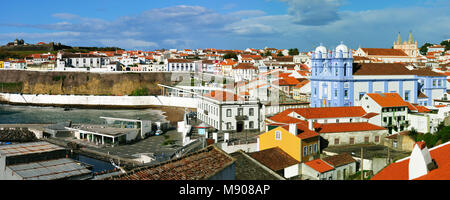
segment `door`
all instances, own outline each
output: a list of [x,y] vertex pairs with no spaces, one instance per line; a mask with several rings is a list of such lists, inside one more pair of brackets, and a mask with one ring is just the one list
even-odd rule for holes
[[238,121],[236,124],[236,132],[242,132],[244,128],[244,122],[242,121]]

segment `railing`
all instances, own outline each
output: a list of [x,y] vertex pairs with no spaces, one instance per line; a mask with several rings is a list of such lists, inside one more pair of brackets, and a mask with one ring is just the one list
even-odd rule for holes
[[235,116],[235,119],[239,121],[240,120],[248,120],[248,116],[246,115],[237,115],[239,116]]

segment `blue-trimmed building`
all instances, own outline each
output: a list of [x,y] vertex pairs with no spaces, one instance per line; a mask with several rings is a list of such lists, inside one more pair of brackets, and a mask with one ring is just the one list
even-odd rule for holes
[[397,93],[406,101],[416,104],[427,106],[433,105],[433,99],[441,99],[446,92],[447,86],[446,76],[432,71],[428,68],[413,69],[414,67],[398,63],[353,63],[353,59],[352,52],[343,43],[336,47],[334,53],[329,51],[322,45],[316,48],[312,55],[311,64],[312,68],[311,85],[311,107],[331,107],[354,106],[359,106],[361,98],[367,93]]

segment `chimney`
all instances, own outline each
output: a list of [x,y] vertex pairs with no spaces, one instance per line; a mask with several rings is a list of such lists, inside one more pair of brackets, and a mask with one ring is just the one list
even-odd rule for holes
[[421,141],[414,144],[413,150],[410,157],[409,164],[409,180],[415,179],[427,174],[428,174],[428,172],[436,168],[438,168],[437,167],[436,163],[432,160],[428,149],[425,142]]
[[289,124],[289,132],[295,136],[298,134],[297,125],[295,124]]
[[308,121],[308,126],[309,130],[314,131],[313,124],[313,122],[310,118]]

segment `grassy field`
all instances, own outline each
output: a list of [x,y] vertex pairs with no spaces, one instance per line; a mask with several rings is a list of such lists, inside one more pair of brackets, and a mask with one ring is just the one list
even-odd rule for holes
[[32,54],[38,54],[47,53],[49,52],[56,55],[57,51],[42,51],[44,50],[36,51],[10,51],[0,50],[0,59],[14,58],[18,59],[22,59]]

